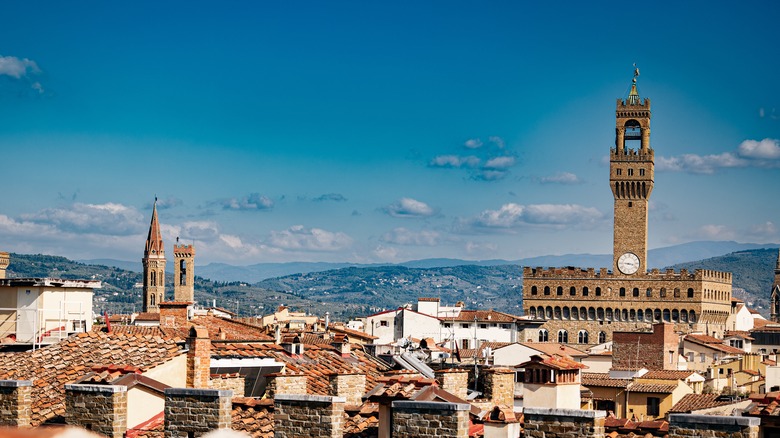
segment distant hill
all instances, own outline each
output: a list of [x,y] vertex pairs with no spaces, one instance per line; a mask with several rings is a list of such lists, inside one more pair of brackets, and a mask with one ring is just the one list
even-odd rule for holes
[[[205,265],[196,265],[196,271],[199,276],[222,282],[240,281],[250,283],[256,283],[266,279],[301,273],[321,272],[349,267],[400,266],[410,268],[430,268],[464,266],[488,266],[515,265],[537,267],[547,267],[570,266],[599,268],[612,266],[612,254],[566,254],[534,257],[510,261],[498,259],[480,260],[469,260],[445,258],[435,258],[409,261],[397,264],[368,264],[311,262],[261,263],[244,266],[238,266],[222,263],[212,263]],[[690,261],[706,259],[738,251],[762,248],[775,248],[779,245],[765,244],[739,243],[731,241],[701,241],[650,250],[647,255],[652,269]],[[80,260],[86,264],[96,264],[116,267],[137,272],[142,270],[141,263],[108,259]],[[172,264],[168,264],[167,271],[172,273]]]

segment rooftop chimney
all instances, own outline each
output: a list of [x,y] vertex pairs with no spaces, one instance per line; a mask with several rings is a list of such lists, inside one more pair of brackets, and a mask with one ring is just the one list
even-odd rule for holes
[[191,326],[186,342],[188,350],[187,355],[186,386],[189,388],[209,388],[210,368],[210,356],[211,342],[207,329],[203,327]]

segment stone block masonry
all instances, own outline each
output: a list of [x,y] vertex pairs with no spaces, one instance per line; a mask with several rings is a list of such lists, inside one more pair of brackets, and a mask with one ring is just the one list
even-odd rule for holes
[[331,390],[331,395],[339,397],[345,397],[347,405],[353,406],[362,404],[362,397],[365,392],[366,382],[366,378],[365,374],[359,373],[343,373],[341,374],[333,374],[329,375],[329,382]]
[[604,424],[606,415],[606,411],[594,411],[566,409],[528,408],[523,409],[525,438],[571,438],[575,437],[590,438],[605,438]]
[[453,369],[446,369],[444,370],[439,370],[435,371],[435,376],[440,385],[441,388],[450,393],[460,398],[465,400],[467,396],[468,374],[467,370]]
[[463,403],[421,402],[409,401],[394,401],[392,405],[392,436],[397,437],[424,438],[445,437],[450,438],[467,438],[468,434],[470,405]]
[[180,388],[167,388],[165,392],[164,426],[166,438],[187,437],[193,436],[197,437],[216,429],[230,429],[232,421],[231,415],[233,391],[227,390]]
[[319,437],[342,438],[343,432],[345,407],[346,399],[342,397],[307,395],[297,394],[277,394],[274,400],[274,438],[304,438]]
[[760,418],[751,417],[716,416],[704,415],[678,414],[671,414],[669,417],[669,438],[707,437],[730,438],[759,438],[759,432]]
[[98,385],[66,384],[65,389],[65,419],[67,424],[81,427],[96,433],[115,438],[123,437],[127,429],[127,387],[115,385]]
[[307,394],[307,376],[304,374],[288,374],[274,373],[266,376],[267,380],[266,393],[265,392],[267,398],[275,398],[276,394],[296,394],[303,395]]
[[0,380],[0,426],[26,427],[30,426],[31,418],[31,407],[32,401],[31,396],[32,382],[28,380]]

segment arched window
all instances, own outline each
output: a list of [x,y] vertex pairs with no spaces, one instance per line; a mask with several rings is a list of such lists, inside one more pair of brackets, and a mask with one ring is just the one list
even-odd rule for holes
[[694,310],[690,310],[689,313],[688,317],[690,322],[693,323],[697,322],[696,312]]
[[553,310],[551,306],[547,306],[545,310],[546,318],[547,319],[552,319],[553,317]]
[[602,294],[601,288],[600,287],[596,287],[595,291],[595,295],[597,296],[601,296]]
[[596,319],[600,321],[603,321],[604,319],[604,309],[602,308],[598,308],[597,311],[597,315]]
[[655,309],[654,314],[653,312],[655,322],[660,322],[661,320],[661,310],[659,309]]
[[581,344],[587,344],[588,342],[588,332],[584,330],[580,330],[578,334],[578,343]]
[[187,283],[187,269],[186,260],[180,260],[180,285],[186,285]]
[[652,297],[652,288],[647,288],[646,293],[646,297]]
[[663,288],[663,286],[660,290],[660,297],[666,297],[666,288]]
[[563,294],[563,290],[562,286],[558,286],[556,290],[556,294],[559,296],[562,296]]
[[621,316],[621,320],[626,321],[628,320],[628,310],[626,309],[622,309]]
[[674,291],[674,298],[680,298],[680,290],[679,288],[675,288]]
[[683,309],[680,313],[680,321],[683,322],[688,322],[688,314],[687,310]]
[[580,318],[583,320],[587,320],[588,318],[587,314],[587,310],[585,307],[581,307],[580,310]]
[[678,322],[680,321],[679,316],[679,312],[677,309],[673,309],[672,312],[672,322]]
[[611,308],[607,308],[605,312],[605,320],[607,321],[611,321],[613,317],[613,313]]
[[150,286],[156,286],[156,271],[152,271],[150,274]]
[[556,306],[554,309],[554,319],[559,320],[561,319],[561,308]]
[[540,319],[545,319],[545,312],[543,307],[539,306],[537,308],[537,317]]
[[598,340],[599,344],[605,343],[606,341],[606,333],[602,331],[598,333]]
[[536,295],[538,294],[538,290],[537,286],[532,286],[531,291],[531,295]]
[[536,318],[536,308],[534,307],[530,307],[529,310],[529,316],[534,319]]
[[575,320],[579,320],[579,310],[577,307],[573,307],[571,310],[571,319]]
[[589,295],[589,291],[588,287],[583,287],[583,296],[587,296]]
[[548,342],[548,339],[549,335],[547,330],[545,329],[543,329],[539,331],[538,340],[538,342]]
[[544,289],[544,295],[550,295],[550,288],[549,286],[545,286]]
[[636,320],[641,322],[642,321],[644,320],[644,313],[642,309],[638,309],[637,312],[636,316]]
[[591,307],[588,309],[587,316],[588,314],[588,320],[596,320],[596,312],[595,308]]
[[558,343],[568,343],[568,332],[564,330],[559,330],[558,335]]
[[150,297],[150,302],[151,306],[155,306],[156,304],[156,296],[155,294],[151,294]]
[[632,293],[633,297],[639,297],[639,288],[633,288],[633,289]]
[[652,309],[646,309],[645,314],[645,321],[649,322],[653,322],[653,313]]
[[623,287],[621,287],[619,291],[619,296],[621,297],[625,297],[626,295],[626,289]]
[[666,322],[671,322],[669,309],[664,309],[663,312],[663,321]]
[[570,319],[570,311],[569,307],[563,307],[562,312],[562,317],[565,321],[566,320]]
[[573,285],[571,288],[570,286],[570,294],[571,296],[575,296],[576,294],[576,289]]
[[694,289],[692,288],[688,288],[687,293],[687,297],[689,298],[693,298],[694,296]]

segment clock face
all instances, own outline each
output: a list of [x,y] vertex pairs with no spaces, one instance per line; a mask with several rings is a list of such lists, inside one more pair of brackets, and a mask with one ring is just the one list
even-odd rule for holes
[[636,273],[638,270],[640,265],[640,261],[638,256],[632,253],[628,252],[621,255],[618,260],[617,264],[620,271],[621,272],[628,275]]

